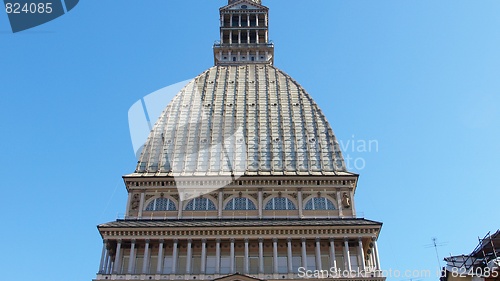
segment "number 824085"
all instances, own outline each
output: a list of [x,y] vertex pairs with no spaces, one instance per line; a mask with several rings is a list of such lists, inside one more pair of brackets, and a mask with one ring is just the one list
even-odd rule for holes
[[6,2],[5,7],[7,14],[19,14],[23,13],[28,14],[28,13],[32,14],[36,14],[36,13],[40,14],[45,13],[49,14],[53,11],[52,7],[52,3],[23,3],[25,4],[13,2],[15,3]]

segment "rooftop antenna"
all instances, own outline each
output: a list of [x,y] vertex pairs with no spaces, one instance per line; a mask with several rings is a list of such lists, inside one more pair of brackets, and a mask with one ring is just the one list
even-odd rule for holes
[[437,238],[435,237],[432,238],[432,243],[424,246],[426,246],[426,248],[431,248],[431,247],[435,249],[436,256],[438,264],[438,268],[441,268],[441,261],[439,257],[438,249],[436,248],[443,246],[444,246],[448,243],[447,242],[439,243],[437,242]]

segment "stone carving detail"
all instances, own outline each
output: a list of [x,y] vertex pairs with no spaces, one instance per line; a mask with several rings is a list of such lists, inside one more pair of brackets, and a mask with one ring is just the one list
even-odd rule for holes
[[292,193],[291,196],[295,199],[297,199],[298,196],[297,193]]
[[217,200],[218,198],[218,193],[211,193],[210,196]]
[[231,194],[224,194],[223,199],[224,197],[224,201],[225,200],[233,195]]
[[312,194],[310,193],[303,193],[303,198],[306,198],[310,196]]
[[171,196],[171,197],[178,201],[179,199],[179,195],[178,194],[174,194],[172,195]]
[[343,207],[346,208],[350,208],[351,205],[349,196],[348,195],[345,191],[343,194],[342,203]]
[[263,196],[264,200],[265,199],[270,196],[272,195],[268,193],[264,193]]
[[145,199],[146,201],[152,198],[153,197],[155,196],[153,195],[146,195]]
[[327,195],[336,200],[337,198],[336,199],[336,194],[332,193],[331,193],[327,194]]
[[136,193],[135,195],[134,193],[131,203],[131,210],[138,210],[140,203],[140,195]]
[[248,195],[257,200],[258,198],[258,194],[257,193],[253,193]]

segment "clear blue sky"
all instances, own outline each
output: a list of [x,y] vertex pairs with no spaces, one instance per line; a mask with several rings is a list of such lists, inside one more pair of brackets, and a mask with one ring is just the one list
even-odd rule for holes
[[[343,143],[376,140],[379,148],[363,152],[349,146],[344,153],[353,159],[362,158],[366,166],[358,171],[360,179],[356,195],[357,208],[368,218],[384,222],[379,242],[382,265],[385,269],[437,269],[435,249],[426,247],[434,236],[447,245],[438,248],[440,257],[470,252],[477,243],[477,237],[498,228],[500,129],[500,2],[496,0],[421,0],[415,1],[266,0],[265,4],[271,8],[271,38],[276,45],[276,65],[302,84],[325,112],[337,136]],[[95,225],[113,220],[125,210],[126,192],[120,176],[133,171],[136,161],[129,136],[127,111],[134,102],[155,90],[198,75],[213,64],[211,45],[218,39],[218,9],[226,1],[164,0],[83,1],[68,14],[42,26],[16,34],[11,33],[6,14],[0,11],[0,46],[1,144],[3,151],[0,169],[2,194],[2,280],[57,280],[90,281],[97,271],[102,243]]]

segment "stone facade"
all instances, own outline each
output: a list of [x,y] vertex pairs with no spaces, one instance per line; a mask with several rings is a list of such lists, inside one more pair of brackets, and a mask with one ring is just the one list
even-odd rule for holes
[[155,125],[143,149],[135,171],[123,177],[128,193],[125,218],[97,226],[104,242],[97,280],[293,280],[319,277],[343,280],[381,280],[377,241],[382,223],[357,217],[354,194],[359,176],[346,170],[341,151],[331,127],[316,103],[298,83],[285,73],[273,66],[274,48],[268,38],[268,10],[260,1],[230,0],[227,6],[220,8],[221,39],[214,47],[215,66],[201,74],[185,87],[167,107]]

